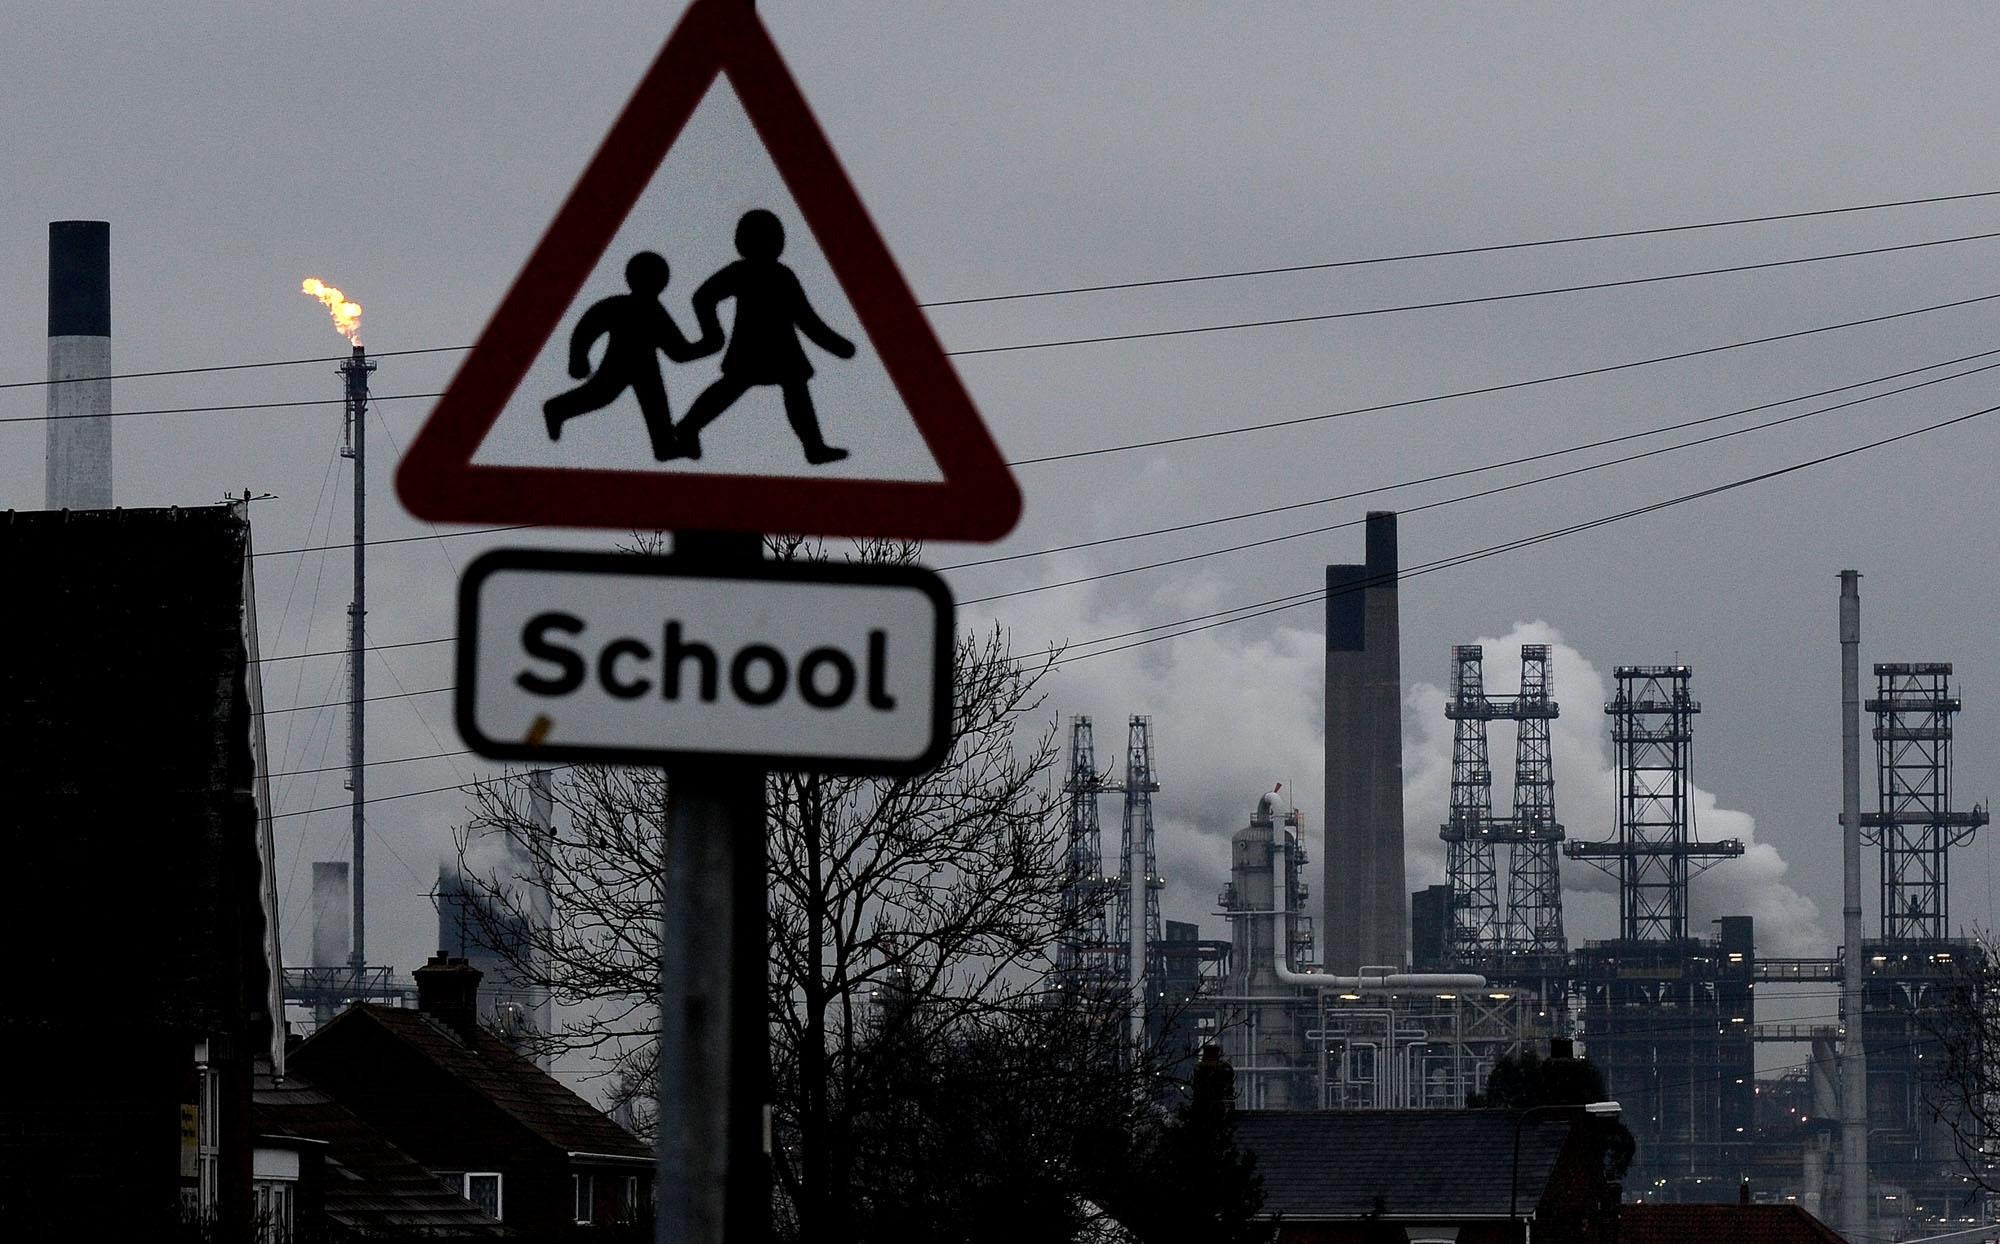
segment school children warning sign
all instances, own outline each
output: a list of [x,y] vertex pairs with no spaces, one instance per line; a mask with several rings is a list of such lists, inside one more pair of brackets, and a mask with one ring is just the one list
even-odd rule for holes
[[431,521],[721,530],[991,541],[1007,534],[1022,505],[1017,484],[754,11],[740,0],[694,0],[408,451],[397,472],[398,494],[411,513]]

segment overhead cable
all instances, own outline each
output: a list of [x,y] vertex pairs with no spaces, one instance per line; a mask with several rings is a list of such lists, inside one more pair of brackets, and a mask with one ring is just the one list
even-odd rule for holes
[[1067,452],[1011,461],[1008,466],[1022,467],[1238,435],[1511,390],[1583,378],[1752,347],[2000,300],[1998,293],[1922,306],[1917,308],[1586,369],[1312,415]]
[[1697,426],[1855,389],[1999,354],[2000,350],[1990,350],[1735,410],[1510,459],[1283,505],[1027,551],[969,560],[937,567],[942,572],[1011,562],[1272,515],[1528,463]]
[[1152,339],[1321,322],[1467,306],[1691,279],[1993,239],[2000,236],[1998,231],[1914,243],[1672,273],[1468,297],[1177,328],[1144,330],[944,351],[948,355],[959,357]]
[[[1473,562],[1760,483],[1976,419],[2000,409],[1994,405],[1849,448],[1657,502],[1466,553],[1447,557],[1399,571],[1393,578],[1397,581]],[[1054,648],[1028,661],[1052,656],[1051,668],[1291,609],[1324,597],[1328,592],[1314,591],[1223,611],[1240,615],[1108,648],[1072,655]],[[1363,590],[1375,581],[1365,579],[1339,591]],[[1093,647],[1118,636],[1080,642],[1076,647]],[[1162,630],[1177,624],[1169,623],[1143,630]]]
[[931,301],[919,304],[928,309],[1265,276],[1501,252],[1598,241],[1667,234],[1985,198],[2000,195],[2000,190],[1907,199],[1841,207],[1741,217],[1687,224],[1641,228],[1363,258],[1064,287],[1013,293]]
[[[1408,507],[1401,513],[1416,513],[1525,488],[1773,428],[2000,368],[2000,362],[1991,364],[1822,407],[1681,442]],[[1088,583],[1264,546],[1358,525],[1366,519],[1353,519],[1113,570],[966,599],[958,603],[970,605]],[[1577,446],[1496,465],[1509,465],[1576,451],[1594,446]],[[1625,440],[1654,434],[1656,430],[1630,434],[1612,440]],[[1706,423],[1732,415],[1716,415],[1688,423]],[[1490,468],[1471,468],[1454,474],[1466,474]],[[1407,485],[1393,485],[1370,491],[1384,491]],[[1769,405],[1784,405],[1800,399],[1790,399]]]
[[[1991,197],[2000,190],[1925,197],[1821,209],[1507,243],[1295,265],[933,301],[918,304],[929,308],[1302,271],[1391,263],[1726,227]],[[1608,284],[1522,292],[1436,304],[1357,311],[1311,318],[1338,318],[1472,303],[1694,277],[1847,258],[1979,240],[1997,235],[1986,233],[1774,261],[1738,267],[1630,279]],[[350,355],[318,356],[119,373],[107,377],[49,378],[0,383],[0,391],[94,380],[124,380],[346,362]],[[977,354],[1167,334],[1151,333],[947,352],[957,354]],[[471,344],[373,351],[367,356],[376,359],[469,351]],[[1264,326],[1260,323],[1177,330],[1173,332],[1222,331],[1229,328]]]

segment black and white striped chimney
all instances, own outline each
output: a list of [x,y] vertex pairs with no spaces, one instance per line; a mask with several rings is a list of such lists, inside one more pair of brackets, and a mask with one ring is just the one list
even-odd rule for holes
[[112,506],[112,463],[109,240],[108,221],[54,221],[49,226],[48,366],[45,505],[47,509],[100,509]]

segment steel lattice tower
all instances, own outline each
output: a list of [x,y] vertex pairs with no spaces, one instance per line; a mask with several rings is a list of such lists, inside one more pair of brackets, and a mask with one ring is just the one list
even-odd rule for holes
[[1864,841],[1881,847],[1881,937],[1886,941],[1944,941],[1948,936],[1948,849],[1965,843],[1989,818],[1984,808],[1951,812],[1953,718],[1962,706],[1950,693],[1951,663],[1884,663],[1874,665],[1879,695],[1864,705],[1874,715],[1878,757],[1878,811],[1862,816]]
[[[1136,987],[1138,979],[1134,962],[1134,934],[1131,909],[1136,877],[1142,879],[1144,899],[1138,936],[1142,937],[1137,966],[1148,982],[1157,983],[1163,974],[1160,898],[1164,884],[1157,871],[1156,838],[1151,796],[1160,789],[1155,776],[1150,717],[1132,716],[1129,720],[1128,744],[1123,788],[1124,808],[1121,853],[1122,872],[1115,892],[1113,937],[1122,980]],[[1155,984],[1148,984],[1147,997],[1159,992]]]
[[1058,968],[1064,988],[1074,995],[1101,990],[1109,983],[1113,948],[1109,943],[1105,900],[1111,883],[1103,876],[1098,800],[1106,785],[1103,774],[1096,768],[1091,718],[1081,715],[1072,719],[1069,772],[1064,786],[1068,835],[1061,894],[1063,939],[1058,944]]
[[1492,837],[1493,825],[1487,722],[1495,715],[1495,705],[1484,695],[1481,646],[1459,645],[1453,647],[1452,699],[1447,703],[1446,716],[1455,723],[1449,818],[1439,835],[1447,844],[1447,882],[1451,890],[1451,918],[1446,952],[1455,962],[1468,962],[1495,948],[1500,933],[1497,880]]
[[1589,860],[1620,880],[1621,939],[1631,942],[1678,942],[1688,939],[1688,886],[1691,875],[1718,859],[1740,856],[1744,849],[1739,839],[1702,843],[1691,838],[1689,801],[1692,718],[1701,708],[1689,695],[1690,668],[1684,666],[1619,666],[1614,670],[1619,689],[1607,706],[1616,758],[1617,839],[1604,842],[1568,842],[1564,849],[1571,857]]
[[1550,724],[1560,711],[1550,695],[1549,667],[1550,651],[1548,645],[1523,645],[1520,691],[1510,716],[1518,723],[1514,808],[1509,837],[1513,844],[1509,865],[1506,950],[1523,955],[1563,955],[1566,951],[1558,863],[1558,847],[1564,829],[1556,819]]

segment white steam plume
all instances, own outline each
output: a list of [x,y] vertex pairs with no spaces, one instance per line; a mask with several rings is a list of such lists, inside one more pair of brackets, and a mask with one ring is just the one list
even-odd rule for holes
[[[1559,817],[1570,839],[1603,840],[1614,834],[1614,774],[1603,706],[1610,693],[1607,677],[1545,621],[1517,624],[1507,636],[1475,640],[1484,648],[1484,676],[1489,695],[1508,695],[1518,691],[1520,646],[1545,643],[1551,647],[1553,693],[1562,714],[1550,725]],[[1784,882],[1789,866],[1773,845],[1755,841],[1756,821],[1749,813],[1721,807],[1713,793],[1694,785],[1689,796],[1700,839],[1739,838],[1747,847],[1743,858],[1721,861],[1691,883],[1690,933],[1712,937],[1711,919],[1724,915],[1752,915],[1760,954],[1779,956],[1824,955],[1830,942],[1820,924],[1817,904]],[[1449,793],[1453,725],[1442,715],[1447,693],[1438,683],[1414,682],[1407,691],[1405,757],[1408,858],[1412,887],[1443,880],[1444,851],[1434,829],[1445,819]],[[1616,886],[1611,877],[1594,867],[1566,859],[1561,863],[1566,925],[1571,942],[1617,936]],[[1510,806],[1514,730],[1497,724],[1490,732],[1495,808],[1503,813]],[[1696,718],[1695,753],[1699,760],[1701,730]]]

